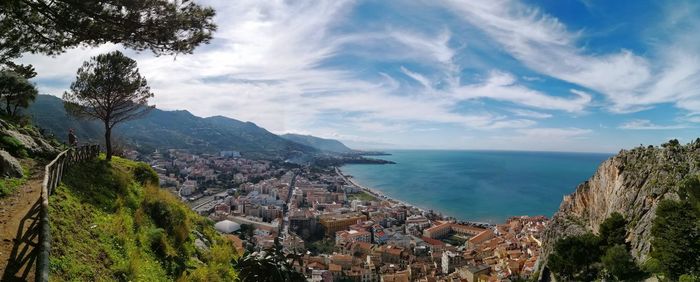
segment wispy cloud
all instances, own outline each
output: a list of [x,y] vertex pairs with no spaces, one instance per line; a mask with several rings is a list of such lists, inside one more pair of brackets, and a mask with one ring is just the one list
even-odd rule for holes
[[[678,31],[675,43],[656,46],[657,60],[637,54],[632,51],[621,48],[617,51],[605,53],[593,53],[577,45],[582,33],[570,30],[558,19],[537,9],[513,0],[498,1],[476,0],[447,0],[448,4],[469,23],[479,27],[517,59],[533,70],[545,75],[579,85],[605,95],[612,103],[608,110],[616,112],[628,112],[646,109],[652,105],[671,102],[679,108],[694,111],[700,111],[700,62],[695,51],[699,47],[698,40],[679,40],[683,38],[695,38],[692,34],[698,30],[698,18],[686,13],[676,16],[674,20],[676,25],[695,25],[695,28]],[[697,5],[689,5],[692,10],[698,11]]]
[[689,127],[683,124],[663,125],[659,125],[654,123],[649,120],[635,119],[624,123],[619,126],[620,129],[639,130],[665,130],[684,129]]

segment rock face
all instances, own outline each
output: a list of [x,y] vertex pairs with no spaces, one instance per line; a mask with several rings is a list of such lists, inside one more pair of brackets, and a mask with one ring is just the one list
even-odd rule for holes
[[651,228],[657,206],[662,199],[678,199],[678,185],[686,176],[700,173],[700,139],[684,146],[672,141],[659,147],[640,147],[628,151],[624,150],[601,164],[594,175],[587,181],[579,185],[573,194],[565,196],[551,223],[545,232],[540,266],[544,265],[556,241],[566,236],[576,235],[591,231],[596,234],[601,223],[614,212],[622,214],[627,221],[627,241],[631,246],[631,253],[638,261],[643,262],[648,258],[651,241]]
[[7,152],[3,150],[0,150],[0,177],[6,177],[21,178],[23,175],[23,170],[17,159],[16,159]]
[[26,150],[33,155],[48,156],[53,155],[58,153],[58,149],[54,146],[45,140],[41,134],[30,128],[18,128],[4,121],[0,120],[0,136],[9,136],[19,141]]

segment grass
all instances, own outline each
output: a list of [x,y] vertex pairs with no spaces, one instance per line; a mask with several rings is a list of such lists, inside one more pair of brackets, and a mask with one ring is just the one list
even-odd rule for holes
[[359,193],[349,194],[348,195],[348,201],[356,200],[365,201],[378,201],[378,199],[372,195],[365,191],[360,191]]
[[[63,181],[50,200],[50,216],[52,232],[52,251],[50,261],[51,280],[59,281],[229,281],[236,278],[231,263],[236,256],[233,246],[213,229],[212,222],[196,214],[168,192],[157,187],[157,176],[147,165],[115,157],[110,164],[102,159],[87,162],[68,169]],[[194,247],[195,231],[202,233],[212,244],[210,251],[198,250]]]
[[13,193],[15,190],[25,183],[26,183],[29,175],[29,171],[25,166],[24,170],[24,174],[22,178],[0,178],[0,198],[2,198]]

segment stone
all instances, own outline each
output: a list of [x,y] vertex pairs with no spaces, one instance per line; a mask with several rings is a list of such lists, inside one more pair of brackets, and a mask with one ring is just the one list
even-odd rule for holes
[[0,150],[0,177],[6,177],[19,178],[23,177],[23,170],[18,160],[11,155],[7,152],[3,150]]
[[574,193],[564,197],[559,209],[554,215],[544,234],[539,266],[544,266],[556,241],[567,236],[578,235],[588,232],[598,233],[599,225],[614,212],[620,213],[627,221],[627,242],[631,248],[631,254],[639,263],[648,260],[651,244],[651,229],[658,203],[664,199],[679,200],[678,183],[686,177],[700,174],[700,140],[684,146],[662,148],[658,147],[640,147],[630,150],[624,150],[602,163],[591,178],[577,187]]
[[59,150],[53,146],[37,133],[26,129],[22,130],[17,130],[5,129],[0,131],[0,135],[7,135],[12,137],[20,142],[27,150],[29,152],[36,155],[52,155],[58,153]]

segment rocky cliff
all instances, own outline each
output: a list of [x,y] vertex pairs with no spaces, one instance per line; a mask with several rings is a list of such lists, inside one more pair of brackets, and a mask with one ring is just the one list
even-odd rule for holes
[[678,199],[678,183],[687,176],[700,173],[700,139],[689,144],[681,146],[675,139],[658,147],[640,147],[630,150],[624,150],[601,164],[594,175],[587,181],[579,185],[574,193],[565,196],[544,236],[543,252],[540,261],[545,262],[556,240],[567,236],[581,234],[589,230],[597,234],[599,225],[614,212],[622,214],[628,222],[626,240],[630,243],[632,255],[641,263],[648,258],[651,242],[651,228],[657,205],[663,199]]

